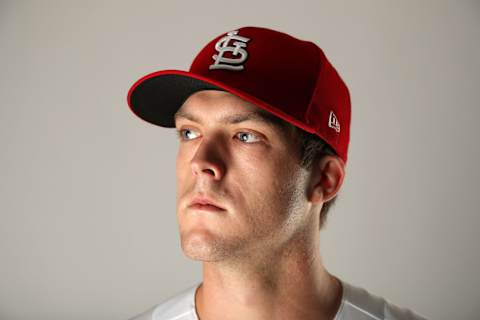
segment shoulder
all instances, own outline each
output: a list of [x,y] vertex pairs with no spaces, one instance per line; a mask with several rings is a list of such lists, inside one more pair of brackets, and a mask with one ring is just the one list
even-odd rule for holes
[[341,280],[343,288],[343,295],[341,305],[335,318],[335,320],[425,320],[427,319],[407,308],[400,307],[381,297],[373,294],[362,288],[349,284]]
[[128,320],[198,320],[195,311],[195,292],[198,286],[196,285],[186,289],[167,299],[161,303],[134,317]]

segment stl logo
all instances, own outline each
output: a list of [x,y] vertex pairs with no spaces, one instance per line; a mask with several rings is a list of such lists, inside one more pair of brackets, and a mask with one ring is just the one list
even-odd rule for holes
[[[219,39],[215,46],[216,51],[219,53],[212,56],[215,63],[209,66],[209,70],[216,69],[237,70],[235,71],[243,70],[244,66],[241,64],[248,58],[248,52],[243,48],[247,48],[247,43],[250,39],[238,35],[238,30],[227,32],[227,35]],[[227,52],[231,52],[232,56],[236,57],[238,58],[228,58],[223,56]],[[235,40],[233,43],[229,43],[233,40]]]

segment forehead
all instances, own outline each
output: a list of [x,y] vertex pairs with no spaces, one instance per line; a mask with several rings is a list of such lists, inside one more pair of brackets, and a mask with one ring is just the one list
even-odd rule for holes
[[190,95],[184,102],[180,109],[185,112],[200,112],[205,111],[209,112],[216,111],[224,112],[228,111],[249,112],[260,110],[260,108],[247,101],[244,100],[228,92],[219,90],[200,90]]
[[216,121],[226,125],[229,124],[235,124],[246,121],[252,121],[265,124],[283,132],[289,132],[293,131],[294,126],[265,110],[226,91],[212,90],[202,90],[190,95],[175,115],[175,122],[182,118],[199,123]]

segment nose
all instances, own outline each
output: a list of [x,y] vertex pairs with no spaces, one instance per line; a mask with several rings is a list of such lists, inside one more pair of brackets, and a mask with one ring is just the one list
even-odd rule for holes
[[219,141],[215,139],[207,140],[205,137],[200,143],[191,161],[191,166],[193,174],[197,176],[215,180],[220,180],[224,176],[226,168],[224,160],[222,156],[223,152]]

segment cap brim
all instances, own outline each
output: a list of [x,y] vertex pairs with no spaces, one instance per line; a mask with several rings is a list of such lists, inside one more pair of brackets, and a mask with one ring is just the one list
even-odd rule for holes
[[174,115],[190,95],[201,90],[220,90],[227,91],[256,105],[293,124],[309,132],[315,131],[289,115],[261,100],[220,82],[209,79],[191,72],[176,70],[164,70],[149,74],[136,81],[129,90],[127,99],[129,106],[133,113],[142,119],[150,123],[164,127],[175,127]]
[[174,115],[190,95],[201,90],[222,90],[222,89],[208,82],[198,79],[192,74],[177,70],[166,70],[153,73],[139,79],[130,89],[128,95],[128,103],[131,109],[137,116],[146,121],[153,124],[165,127],[175,127],[174,119]]

